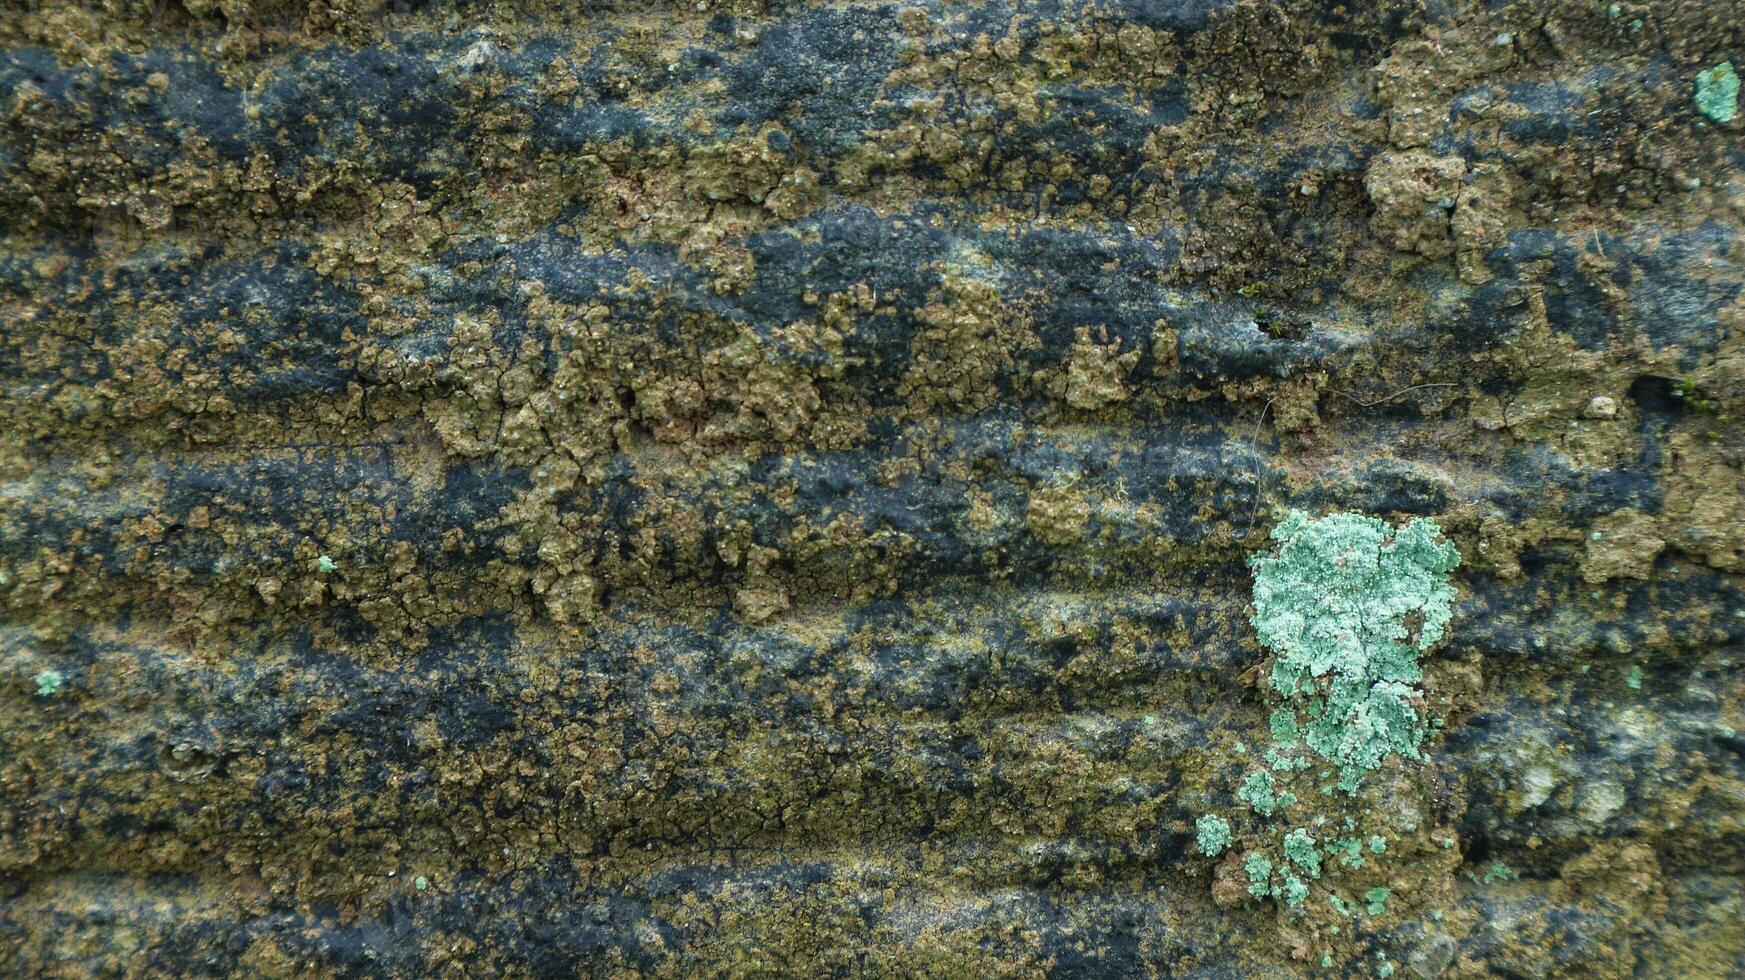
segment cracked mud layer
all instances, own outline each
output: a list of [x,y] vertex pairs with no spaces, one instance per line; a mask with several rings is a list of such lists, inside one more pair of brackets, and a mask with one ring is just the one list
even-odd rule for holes
[[[1739,0],[1198,0],[596,3],[549,0],[18,0],[0,13],[0,975],[25,977],[1044,976],[1718,977],[1745,973],[1745,119],[1736,118],[1745,11]],[[1423,722],[1347,794],[1293,744],[1319,707],[1310,688],[1284,709],[1256,629],[1252,559],[1293,511],[1432,528],[1458,557],[1447,624],[1387,703]]]

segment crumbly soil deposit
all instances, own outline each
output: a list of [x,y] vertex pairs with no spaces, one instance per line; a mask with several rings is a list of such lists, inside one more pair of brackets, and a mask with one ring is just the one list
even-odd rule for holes
[[[0,11],[0,975],[40,977],[917,976],[1720,976],[1745,974],[1745,185],[1741,136],[1718,65],[1745,62],[1745,4],[1734,0],[1141,0],[875,3],[348,0],[22,0]],[[1349,797],[1318,792],[1318,771],[1276,766],[1297,799],[1263,819],[1238,794],[1273,746],[1266,653],[1249,623],[1250,557],[1291,509],[1432,520],[1462,556],[1447,636],[1422,655],[1422,759],[1388,758]],[[1301,905],[1249,894],[1249,857],[1304,879]],[[1202,855],[1196,821],[1228,819],[1228,851]]]

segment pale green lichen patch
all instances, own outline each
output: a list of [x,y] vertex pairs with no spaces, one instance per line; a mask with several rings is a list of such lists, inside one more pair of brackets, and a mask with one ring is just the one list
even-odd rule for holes
[[1300,734],[1293,712],[1287,708],[1281,708],[1272,712],[1270,719],[1270,726],[1274,739],[1279,743],[1280,747],[1288,749],[1294,746]]
[[1200,817],[1196,824],[1196,843],[1202,854],[1208,857],[1213,857],[1223,852],[1232,841],[1230,823],[1218,816],[1209,814]]
[[1442,638],[1450,619],[1455,591],[1447,579],[1461,558],[1433,521],[1416,519],[1396,531],[1378,519],[1344,512],[1317,519],[1295,510],[1271,532],[1277,553],[1254,555],[1254,624],[1261,642],[1277,655],[1271,673],[1272,686],[1306,717],[1305,744],[1340,769],[1338,787],[1352,794],[1365,774],[1393,754],[1416,758],[1426,728],[1416,706],[1420,654]]
[[1730,61],[1726,61],[1697,74],[1694,91],[1694,101],[1699,112],[1716,123],[1727,123],[1736,117],[1740,80]]
[[1269,749],[1265,758],[1268,767],[1274,771],[1284,773],[1294,771],[1300,771],[1308,767],[1308,760],[1299,756],[1294,757],[1285,755],[1276,749]]
[[1265,898],[1271,893],[1270,878],[1272,871],[1272,862],[1263,855],[1257,853],[1249,856],[1244,862],[1244,869],[1249,882],[1248,893],[1255,898]]
[[1365,891],[1366,910],[1371,916],[1385,913],[1387,905],[1391,892],[1390,888],[1378,886]]
[[1321,873],[1321,857],[1314,839],[1305,828],[1296,828],[1286,834],[1283,840],[1283,850],[1286,857],[1313,878],[1319,878]]
[[1275,893],[1275,897],[1282,898],[1288,907],[1295,909],[1301,907],[1308,893],[1308,885],[1288,871],[1282,872],[1283,884],[1280,890]]
[[1279,793],[1272,775],[1265,770],[1257,770],[1249,774],[1238,791],[1239,798],[1248,803],[1254,811],[1262,816],[1271,816],[1276,809],[1288,806],[1296,801],[1296,797],[1289,792]]
[[60,689],[64,681],[63,675],[56,670],[50,669],[38,673],[33,679],[36,686],[36,695],[42,697],[54,696]]

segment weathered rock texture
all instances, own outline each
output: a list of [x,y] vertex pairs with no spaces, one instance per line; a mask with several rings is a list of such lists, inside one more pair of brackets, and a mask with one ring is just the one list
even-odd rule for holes
[[[0,9],[0,608],[0,973],[9,976],[1261,976],[1725,976],[1745,969],[1745,306],[1741,119],[1718,125],[1692,104],[1696,73],[1745,54],[1745,4],[1731,0],[1122,0],[1031,2],[573,4],[556,0],[22,0]],[[1426,760],[1389,762],[1350,800],[1313,791],[1269,822],[1235,797],[1270,740],[1245,561],[1288,507],[1434,518],[1463,555],[1451,635],[1425,657]],[[1234,860],[1321,816],[1388,840],[1356,870],[1330,862],[1301,912],[1246,898]],[[1228,816],[1236,844],[1222,864],[1192,847],[1196,818]]]

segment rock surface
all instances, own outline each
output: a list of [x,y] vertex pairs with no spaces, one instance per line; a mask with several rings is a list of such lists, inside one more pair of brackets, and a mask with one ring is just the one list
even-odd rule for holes
[[[1745,3],[1474,0],[576,4],[554,0],[28,0],[0,9],[0,475],[0,973],[10,976],[1387,976],[1717,976],[1745,974],[1745,279],[1745,122],[1693,102],[1697,74],[1745,54]],[[1299,800],[1262,819],[1237,794],[1272,742],[1246,562],[1290,508],[1432,518],[1463,556],[1449,635],[1423,657],[1424,758],[1391,760],[1347,798],[1281,766]],[[1242,860],[1326,827],[1361,843],[1359,867],[1323,858],[1302,907],[1248,895]],[[1196,820],[1228,817],[1233,849],[1217,860],[1195,848]]]

